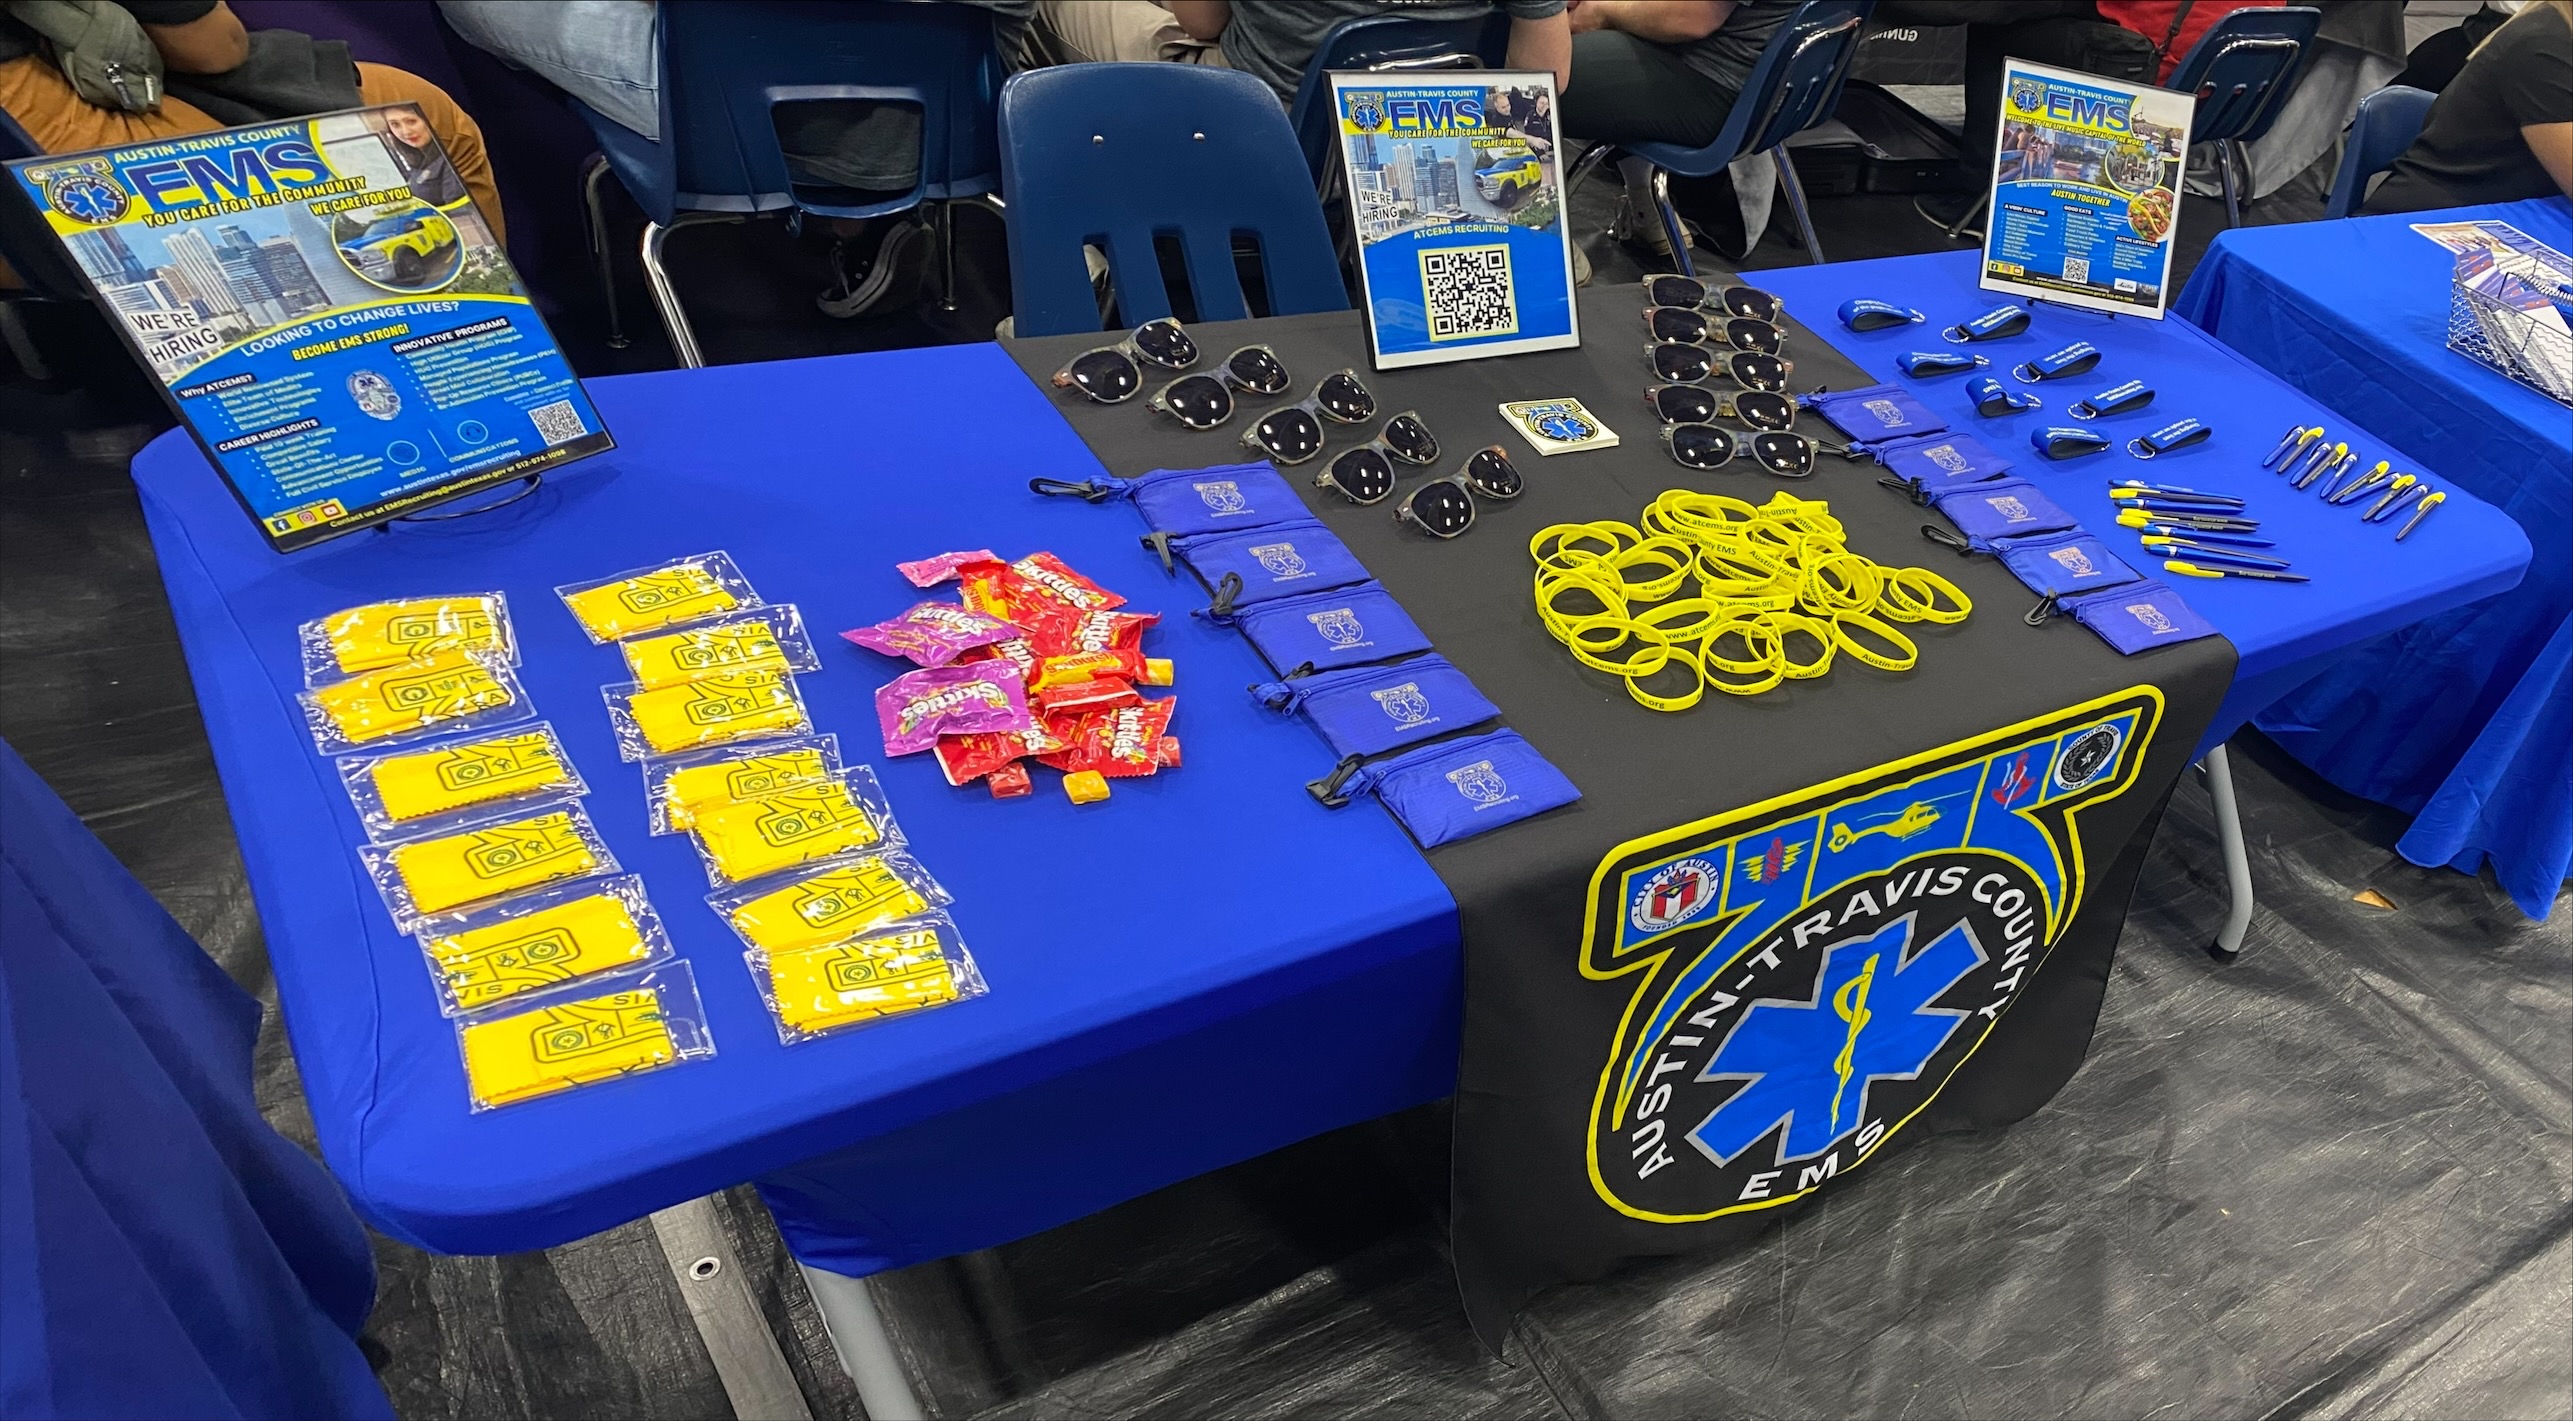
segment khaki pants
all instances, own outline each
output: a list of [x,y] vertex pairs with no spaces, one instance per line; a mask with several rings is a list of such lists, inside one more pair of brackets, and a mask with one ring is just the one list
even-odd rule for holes
[[1036,18],[1037,44],[1055,63],[1114,62],[1183,62],[1228,67],[1219,45],[1191,39],[1166,9],[1150,0],[1039,0]]

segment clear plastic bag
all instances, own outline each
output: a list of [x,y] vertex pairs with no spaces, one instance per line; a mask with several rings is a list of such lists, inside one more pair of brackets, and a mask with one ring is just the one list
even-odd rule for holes
[[553,589],[593,643],[602,644],[762,604],[727,552],[716,551],[675,559],[656,566],[632,569],[603,578],[564,584]]
[[428,917],[477,909],[537,888],[618,870],[619,865],[579,802],[564,800],[513,819],[483,824],[458,832],[362,846],[357,850],[399,931],[415,933]]
[[734,804],[707,806],[694,812],[689,830],[712,885],[718,888],[764,879],[827,859],[903,846],[905,840],[871,768],[863,764],[847,767],[838,778]]
[[638,761],[727,745],[811,735],[813,726],[792,674],[748,672],[713,675],[658,688],[644,688],[627,682],[601,687],[623,760]]
[[456,1019],[456,1033],[472,1112],[478,1113],[714,1055],[715,1047],[689,963],[678,959],[637,973],[583,982],[514,1011]]
[[638,875],[626,874],[602,879],[584,879],[526,893],[479,912],[443,915],[425,920],[414,935],[422,947],[443,1014],[455,1016],[516,1008],[522,999],[548,993],[578,980],[637,970],[668,960],[674,949]]
[[819,864],[790,879],[719,892],[705,900],[752,952],[790,952],[825,946],[903,919],[920,916],[952,902],[952,896],[907,853],[887,850]]
[[424,661],[406,662],[306,689],[298,695],[317,748],[326,755],[412,743],[462,732],[485,730],[531,718],[535,710],[509,662],[483,653],[446,652]]
[[661,835],[684,832],[698,807],[745,802],[785,790],[837,778],[842,768],[836,735],[823,735],[763,742],[748,748],[729,748],[645,761],[643,771],[651,833]]
[[744,954],[756,987],[768,1005],[782,1043],[795,1044],[844,1030],[987,995],[988,987],[950,918],[943,914],[932,914],[885,925],[864,935],[823,947],[780,953],[751,952]]
[[709,675],[739,672],[805,672],[818,670],[821,664],[795,605],[774,603],[690,623],[678,629],[630,638],[618,643],[636,685],[650,690]]
[[586,785],[549,723],[540,721],[487,736],[386,755],[345,757],[337,761],[338,773],[370,837],[378,841],[436,833],[519,812],[520,802],[585,795]]
[[451,596],[412,598],[356,606],[303,623],[298,632],[307,687],[449,652],[480,652],[517,666],[520,657],[504,593],[493,591]]

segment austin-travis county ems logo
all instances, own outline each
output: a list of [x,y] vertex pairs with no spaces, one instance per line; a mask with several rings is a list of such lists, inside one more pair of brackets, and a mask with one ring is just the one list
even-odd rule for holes
[[1589,1178],[1604,1203],[1638,1220],[1678,1224],[1787,1203],[1860,1166],[1929,1104],[2029,986],[2082,903],[2087,882],[2082,816],[2134,784],[2164,705],[2159,690],[2144,685],[1744,810],[1620,846],[1596,870],[1579,969],[1589,991],[1617,992],[1626,1006],[1598,1078],[1588,1132]]
[[1362,643],[1366,634],[1362,623],[1354,616],[1354,608],[1339,608],[1308,614],[1308,620],[1322,637],[1335,647],[1351,647]]
[[108,160],[92,158],[60,167],[47,167],[33,175],[51,209],[70,219],[94,226],[111,225],[123,217],[131,202],[131,195],[118,181]]
[[1207,509],[1218,514],[1240,513],[1247,508],[1247,502],[1236,481],[1220,480],[1192,484],[1192,489],[1198,493]]

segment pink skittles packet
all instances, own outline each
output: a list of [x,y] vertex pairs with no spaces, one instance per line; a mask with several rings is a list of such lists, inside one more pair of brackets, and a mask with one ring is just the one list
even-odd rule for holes
[[952,603],[923,602],[886,621],[840,633],[845,640],[882,653],[904,657],[921,666],[933,668],[949,665],[967,650],[1018,637],[1021,630],[1007,621]]
[[988,549],[945,553],[931,558],[896,564],[897,570],[915,587],[928,588],[957,577],[959,568],[979,563],[1000,563],[1004,561]]
[[1003,661],[985,661],[968,665],[928,668],[905,674],[879,689],[876,700],[887,756],[897,756],[934,748],[939,736],[1027,730],[1035,723],[1028,708],[1023,677],[1015,666]]

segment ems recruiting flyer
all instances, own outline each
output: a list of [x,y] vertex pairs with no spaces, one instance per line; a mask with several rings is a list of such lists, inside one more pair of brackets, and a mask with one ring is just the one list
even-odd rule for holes
[[1476,70],[1451,79],[1370,72],[1331,74],[1375,367],[1385,369],[1579,345],[1550,74]]
[[2181,176],[2195,104],[2190,95],[2012,60],[2006,63],[1998,147],[1980,286],[2108,312],[2129,312],[2160,319],[2165,309]]
[[399,105],[9,164],[120,330],[274,547],[284,552],[614,447],[613,442],[417,108]]

